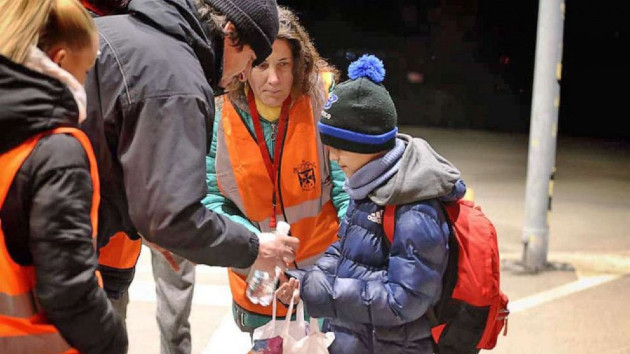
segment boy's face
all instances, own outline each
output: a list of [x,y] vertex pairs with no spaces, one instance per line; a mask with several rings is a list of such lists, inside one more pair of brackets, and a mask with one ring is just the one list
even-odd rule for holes
[[349,178],[357,171],[366,164],[371,161],[383,155],[386,152],[380,152],[368,154],[357,153],[339,149],[329,146],[328,147],[330,155],[330,160],[337,162],[340,167],[345,174]]

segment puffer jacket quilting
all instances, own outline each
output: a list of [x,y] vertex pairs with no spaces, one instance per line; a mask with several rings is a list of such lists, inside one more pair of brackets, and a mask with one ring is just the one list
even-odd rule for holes
[[326,330],[334,330],[337,336],[331,347],[331,353],[430,353],[432,349],[429,323],[423,315],[438,300],[442,285],[441,279],[447,263],[449,230],[447,222],[436,198],[399,206],[396,213],[395,243],[390,246],[382,228],[383,207],[367,199],[351,202],[339,231],[340,241],[332,245],[313,271],[303,277],[302,294],[309,313],[317,317],[333,318]]

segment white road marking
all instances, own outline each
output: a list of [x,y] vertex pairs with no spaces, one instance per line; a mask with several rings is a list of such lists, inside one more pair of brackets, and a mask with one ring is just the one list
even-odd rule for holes
[[576,281],[529,296],[512,302],[508,306],[511,313],[518,313],[557,299],[615,280],[621,277],[623,275],[615,274],[613,275],[605,275],[585,277]]
[[[630,268],[630,258],[626,255],[595,255],[575,253],[552,253],[549,258],[561,259],[575,266],[578,274],[582,273],[591,274],[599,272],[599,275],[584,276],[577,280],[527,297],[510,302],[509,307],[511,314],[519,313],[558,299],[616,280],[628,273]],[[246,353],[251,347],[249,334],[243,333],[237,328],[232,317],[232,312],[228,311],[210,337],[202,353],[207,354],[219,353],[226,354],[239,354]],[[232,302],[232,297],[228,285],[221,285],[201,284],[197,282],[192,304],[201,305],[219,306],[230,309]],[[130,288],[130,301],[156,302],[155,287],[153,280],[135,279]],[[148,250],[143,248],[143,253],[136,269],[137,273],[146,275],[151,273],[150,256]],[[225,268],[202,266],[197,266],[196,271],[200,274],[225,274]],[[509,256],[501,259],[513,258]],[[605,272],[610,274],[600,274]]]

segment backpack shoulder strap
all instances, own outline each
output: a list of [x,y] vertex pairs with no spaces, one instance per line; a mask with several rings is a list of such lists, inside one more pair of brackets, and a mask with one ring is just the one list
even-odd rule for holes
[[396,205],[386,205],[384,210],[383,221],[383,228],[386,236],[391,244],[393,244],[395,225],[395,217]]

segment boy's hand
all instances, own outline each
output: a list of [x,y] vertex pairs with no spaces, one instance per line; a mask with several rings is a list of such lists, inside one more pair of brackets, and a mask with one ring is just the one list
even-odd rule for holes
[[299,280],[293,278],[287,279],[285,275],[281,273],[280,280],[281,284],[276,291],[276,296],[279,301],[285,306],[289,306],[291,301],[291,297],[293,297],[294,304],[298,303],[300,299],[299,294]]

